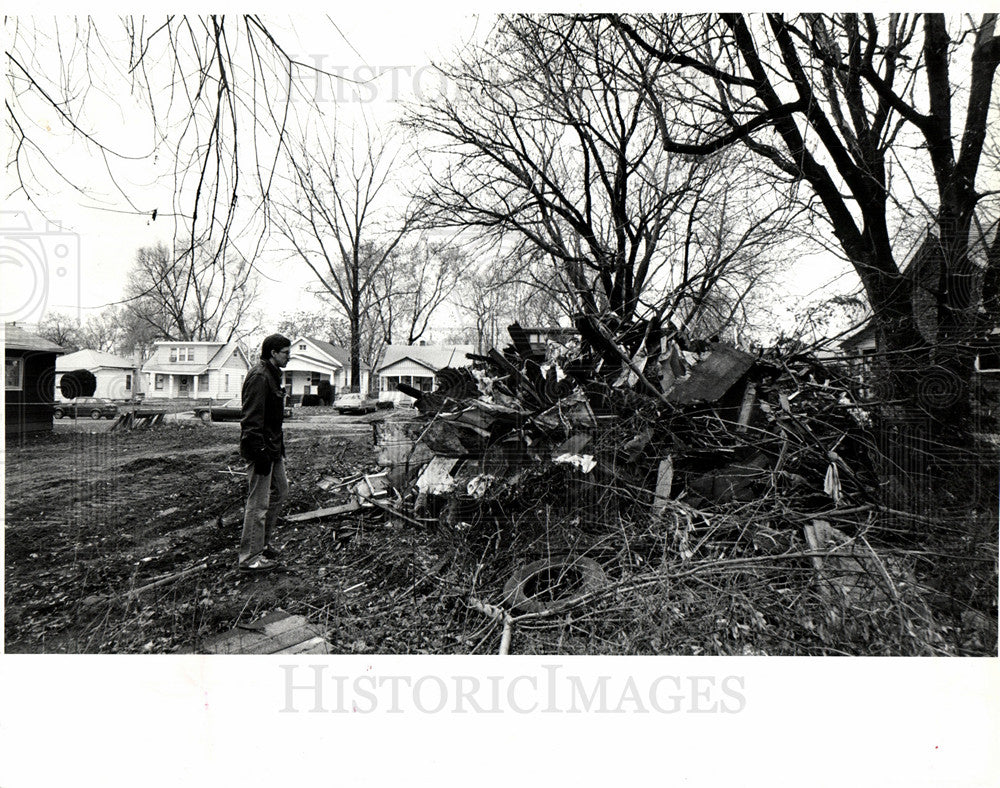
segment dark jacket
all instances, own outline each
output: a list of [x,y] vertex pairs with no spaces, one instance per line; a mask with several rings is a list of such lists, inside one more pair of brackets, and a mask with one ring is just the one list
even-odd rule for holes
[[240,454],[251,463],[277,460],[285,455],[283,436],[284,390],[280,385],[282,372],[266,361],[262,361],[249,371],[242,387],[242,406]]

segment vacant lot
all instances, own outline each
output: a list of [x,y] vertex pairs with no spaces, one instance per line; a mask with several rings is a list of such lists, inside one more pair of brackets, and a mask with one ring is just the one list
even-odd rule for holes
[[[570,614],[537,618],[525,613],[514,630],[512,653],[621,654],[996,654],[995,540],[940,537],[945,547],[917,552],[904,544],[880,549],[907,575],[896,596],[866,612],[834,603],[815,579],[812,563],[793,543],[783,556],[735,546],[758,516],[753,501],[707,523],[695,535],[706,547],[690,562],[669,547],[670,532],[620,520],[600,524],[596,538],[578,518],[556,515],[557,488],[522,486],[520,498],[489,521],[444,510],[439,519],[392,519],[378,509],[296,524],[279,522],[276,544],[285,548],[286,572],[250,579],[235,570],[246,482],[237,446],[239,425],[178,418],[161,427],[128,433],[108,432],[108,422],[61,422],[50,436],[6,445],[5,651],[10,652],[91,653],[167,653],[203,651],[206,639],[280,608],[328,628],[334,652],[427,653],[496,653],[502,642],[503,623],[471,600],[499,605],[512,572],[524,563],[554,556],[587,554],[603,566],[609,581],[599,600]],[[317,411],[286,423],[290,493],[287,515],[347,502],[359,474],[377,472],[370,424],[387,416],[343,417]]]
[[[387,539],[411,556],[413,534],[397,533],[371,512],[352,516],[348,531],[342,521],[279,526],[278,545],[285,544],[290,572],[250,580],[235,572],[245,486],[244,466],[237,453],[238,424],[208,424],[182,418],[160,428],[129,433],[107,432],[107,422],[59,422],[53,435],[6,445],[6,581],[5,648],[7,652],[196,652],[204,639],[278,607],[305,615],[320,624],[335,624],[331,638],[338,650],[412,651],[422,649],[421,635],[406,643],[407,629],[398,622],[379,630],[379,617],[369,609],[366,594],[394,571],[402,582],[413,567],[383,566],[391,557],[381,544]],[[326,415],[299,418],[285,425],[291,493],[288,512],[309,510],[347,500],[349,486],[318,485],[318,481],[377,471],[371,448],[371,419]],[[204,568],[135,595],[135,589],[204,564]]]

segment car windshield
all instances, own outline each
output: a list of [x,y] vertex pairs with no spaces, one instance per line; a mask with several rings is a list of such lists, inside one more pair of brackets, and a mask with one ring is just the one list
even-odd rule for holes
[[231,408],[241,408],[241,398],[234,398],[224,403],[222,407]]
[[350,401],[361,400],[361,394],[357,393],[350,393],[343,395],[340,399],[343,401]]

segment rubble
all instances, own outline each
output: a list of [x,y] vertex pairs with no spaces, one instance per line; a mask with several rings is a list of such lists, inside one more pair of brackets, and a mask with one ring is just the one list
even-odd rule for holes
[[[635,513],[638,503],[655,518],[661,516],[669,501],[682,498],[695,505],[710,506],[757,500],[770,490],[793,489],[837,506],[851,501],[853,475],[845,459],[833,451],[856,425],[840,403],[844,390],[822,384],[816,360],[757,357],[720,342],[702,343],[699,350],[683,350],[677,341],[662,339],[651,349],[648,336],[617,345],[607,329],[581,320],[581,340],[571,356],[564,348],[543,354],[532,347],[517,324],[509,328],[513,344],[504,351],[472,356],[474,367],[440,370],[435,392],[406,391],[416,398],[417,418],[384,422],[375,430],[380,459],[400,500],[410,501],[416,513],[447,509],[447,501],[477,501],[487,510],[491,501],[533,497],[528,488],[549,481],[572,489],[582,509],[597,497],[614,506],[589,515]],[[655,398],[646,390],[652,380],[661,385]]]
[[511,346],[470,357],[474,366],[439,370],[433,393],[399,387],[415,399],[414,412],[389,414],[372,424],[381,474],[364,476],[354,492],[361,505],[379,507],[397,524],[433,530],[454,544],[453,580],[464,570],[474,589],[464,595],[465,602],[505,626],[507,646],[513,626],[526,615],[575,614],[612,596],[624,579],[643,572],[647,584],[689,565],[692,573],[747,561],[784,561],[812,583],[821,601],[841,600],[857,607],[884,605],[896,591],[881,559],[864,539],[877,483],[869,416],[846,375],[840,375],[811,354],[780,350],[751,354],[722,342],[685,341],[644,323],[619,332],[593,317],[577,320],[578,341],[538,348],[516,324],[510,327]]

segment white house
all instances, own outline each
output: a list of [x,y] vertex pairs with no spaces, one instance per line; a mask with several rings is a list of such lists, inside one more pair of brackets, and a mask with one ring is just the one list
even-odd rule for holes
[[397,403],[408,403],[413,399],[396,390],[397,384],[403,383],[423,391],[433,391],[436,372],[445,367],[460,367],[471,366],[471,361],[465,354],[476,352],[472,345],[443,346],[423,345],[388,345],[385,349],[381,361],[376,370],[379,382],[379,398],[383,400],[391,400]]
[[63,399],[59,385],[63,374],[76,370],[85,369],[93,373],[97,382],[94,396],[116,400],[131,399],[144,391],[138,365],[126,358],[102,351],[85,349],[57,358],[55,367],[56,371],[55,387],[57,399]]
[[[338,395],[348,389],[347,382],[350,371],[350,354],[346,349],[312,337],[300,336],[294,340],[291,346],[291,355],[288,363],[284,370],[284,383],[288,393],[294,396],[306,394],[317,394],[320,382],[325,381],[331,384]],[[362,361],[360,371],[360,383],[359,390],[367,392],[369,388],[370,367]]]
[[243,352],[236,343],[207,342],[162,341],[154,343],[154,352],[142,368],[147,399],[203,399],[207,398],[225,400],[240,396],[242,384],[251,365]]

